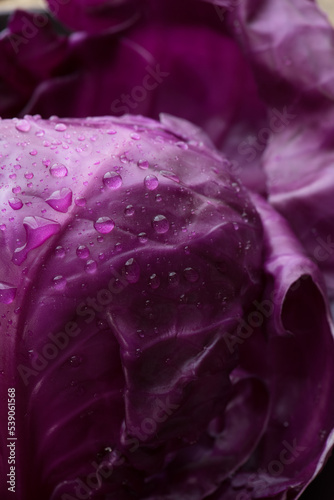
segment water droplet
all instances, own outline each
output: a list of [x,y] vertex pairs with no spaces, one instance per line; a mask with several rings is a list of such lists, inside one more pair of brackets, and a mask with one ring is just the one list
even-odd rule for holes
[[28,153],[32,156],[36,156],[38,153],[39,152],[35,149],[31,151]]
[[62,258],[65,256],[65,249],[61,246],[57,246],[55,250],[55,254],[57,257]]
[[175,272],[169,272],[168,277],[168,281],[170,285],[175,286],[179,284],[179,277],[177,273]]
[[132,133],[131,135],[130,133],[130,137],[134,140],[140,140],[140,135],[136,133]]
[[144,184],[147,189],[151,191],[155,190],[157,188],[159,184],[158,178],[154,175],[147,175],[144,180]]
[[21,265],[27,257],[28,253],[32,250],[40,246],[45,242],[53,235],[59,232],[60,228],[60,224],[52,220],[36,216],[31,216],[23,218],[23,223],[26,233],[26,242],[24,246],[16,249],[11,260],[17,265]]
[[147,239],[147,234],[144,232],[142,232],[138,234],[138,236],[139,242],[143,244],[147,242],[148,238]]
[[178,176],[171,171],[167,171],[163,170],[160,173],[163,177],[167,178],[175,182],[180,183],[180,180]]
[[25,178],[28,179],[32,179],[34,176],[35,175],[31,172],[26,172],[24,175]]
[[190,250],[189,246],[185,246],[184,249],[185,254],[188,255],[190,254]]
[[10,174],[9,177],[10,179],[15,180],[17,176],[14,172],[13,174]]
[[122,251],[123,247],[121,243],[119,242],[115,244],[115,251],[118,253]]
[[137,162],[138,167],[144,170],[148,169],[149,167],[149,162],[146,160],[142,159]]
[[43,129],[39,129],[41,130],[36,131],[35,135],[38,137],[41,137],[45,135],[45,131]]
[[155,197],[156,202],[161,202],[162,201],[162,197],[161,194],[157,194]]
[[13,188],[12,191],[14,194],[17,194],[21,192],[21,187],[19,186],[17,186]]
[[110,189],[117,189],[121,187],[122,183],[122,178],[118,173],[110,171],[111,172],[108,172],[104,175],[103,180],[104,185]]
[[107,131],[107,134],[112,135],[116,134],[117,133],[116,130],[112,129],[111,129]]
[[55,289],[60,290],[64,290],[66,286],[67,283],[66,280],[63,276],[59,275],[53,278],[53,285]]
[[101,217],[94,223],[94,227],[100,234],[105,234],[109,233],[114,229],[115,225],[114,221],[108,217]]
[[9,304],[10,304],[14,301],[16,294],[17,288],[10,284],[5,282],[0,282],[0,303]]
[[233,224],[234,230],[236,230],[236,232],[239,228],[239,225],[235,222],[231,223]]
[[82,362],[82,358],[80,356],[74,355],[69,358],[69,362],[71,366],[71,367],[76,368],[80,366]]
[[130,283],[137,283],[139,279],[140,275],[140,268],[137,262],[132,258],[125,263],[124,270],[126,272],[124,272],[126,280]]
[[83,259],[87,259],[89,257],[90,253],[89,249],[84,245],[80,245],[76,250],[76,254],[79,258]]
[[75,204],[80,207],[82,207],[86,206],[87,201],[86,200],[84,197],[80,197],[75,199]]
[[97,268],[97,263],[93,260],[88,260],[85,266],[85,271],[90,274],[92,274],[96,272]]
[[21,165],[17,164],[15,166],[14,164],[14,168],[17,170],[20,170],[21,169]]
[[46,199],[46,203],[47,203],[55,210],[60,212],[65,213],[69,210],[68,209],[72,203],[72,193],[71,189],[67,188],[63,188],[60,190],[58,190],[52,193],[50,197]]
[[180,141],[176,143],[176,146],[180,148],[181,149],[186,150],[188,149],[188,145],[184,142],[182,141]]
[[62,178],[68,175],[68,170],[66,166],[60,163],[54,163],[50,168],[50,174],[54,177],[58,178]]
[[144,331],[139,329],[138,328],[137,333],[140,338],[144,338],[145,336],[144,332],[142,332]]
[[152,226],[156,233],[161,234],[162,234],[166,233],[169,229],[169,223],[166,217],[162,215],[159,215],[155,216],[152,222]]
[[23,132],[29,132],[29,131],[31,127],[30,123],[27,120],[23,119],[16,122],[15,127],[18,131]]
[[55,125],[55,130],[58,131],[65,131],[67,130],[67,126],[63,123],[59,123]]
[[10,198],[8,201],[8,202],[12,209],[17,210],[21,209],[23,205],[23,202],[18,198]]
[[152,289],[157,289],[160,285],[160,279],[156,274],[152,274],[150,277],[149,285],[150,285]]
[[5,224],[1,224],[0,226],[0,230],[4,231],[6,229],[6,225]]
[[135,212],[134,206],[133,205],[129,205],[125,208],[124,212],[125,216],[130,217],[128,216],[133,216]]
[[194,269],[190,267],[188,267],[184,269],[183,274],[186,280],[193,283],[199,280],[199,273]]

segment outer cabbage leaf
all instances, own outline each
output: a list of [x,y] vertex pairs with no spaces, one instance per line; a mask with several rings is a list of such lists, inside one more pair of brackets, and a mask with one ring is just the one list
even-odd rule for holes
[[233,6],[233,2],[221,2],[231,11],[230,15],[238,25],[238,38],[254,70],[260,93],[270,105],[279,109],[286,109],[286,126],[278,133],[273,134],[262,158],[262,164],[266,173],[269,200],[287,219],[311,258],[317,263],[325,275],[327,284],[332,295],[334,290],[333,209],[334,179],[332,170],[333,156],[333,132],[334,112],[333,108],[334,86],[334,30],[315,3],[299,0],[295,2],[283,1],[257,2],[248,0]]

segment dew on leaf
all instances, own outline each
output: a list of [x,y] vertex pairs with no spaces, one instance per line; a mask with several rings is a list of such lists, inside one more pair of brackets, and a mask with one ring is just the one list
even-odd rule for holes
[[108,217],[101,217],[96,220],[94,224],[94,228],[101,234],[105,234],[109,233],[114,229],[115,225],[114,221]]
[[68,209],[72,203],[72,193],[71,189],[67,188],[63,188],[60,190],[58,190],[52,193],[49,198],[46,199],[46,203],[47,203],[55,210],[60,212],[65,213],[69,210]]
[[162,234],[166,233],[169,229],[170,226],[168,221],[167,218],[163,215],[158,215],[154,217],[152,221],[152,226],[156,233],[161,234]]
[[0,281],[0,303],[6,304],[10,304],[14,301],[16,294],[17,288],[13,285],[9,283]]

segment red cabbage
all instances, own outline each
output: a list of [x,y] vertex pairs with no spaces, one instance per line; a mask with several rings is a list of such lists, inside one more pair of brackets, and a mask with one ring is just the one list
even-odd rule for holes
[[[333,340],[325,290],[317,266],[307,258],[285,221],[260,197],[249,193],[230,173],[230,162],[215,150],[203,133],[186,121],[163,115],[160,123],[143,117],[67,119],[30,117],[0,121],[2,162],[0,195],[2,208],[0,239],[2,359],[2,389],[16,387],[17,436],[16,493],[20,500],[39,498],[59,500],[84,498],[126,500],[134,498],[151,500],[257,498],[296,498],[319,470],[333,444]],[[2,421],[6,419],[7,401],[2,400]],[[7,433],[1,432],[1,442],[5,450]]]

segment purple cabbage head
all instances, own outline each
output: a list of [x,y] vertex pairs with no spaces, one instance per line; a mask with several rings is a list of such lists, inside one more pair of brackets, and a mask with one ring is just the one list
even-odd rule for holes
[[[250,193],[231,173],[231,163],[215,149],[203,131],[185,121],[163,114],[159,122],[139,116],[44,120],[37,116],[0,121],[1,175],[0,201],[2,213],[0,237],[1,389],[16,388],[16,492],[18,500],[69,500],[85,498],[116,500],[205,500],[297,498],[325,462],[333,442],[333,339],[325,289],[317,266],[308,258],[284,219],[260,196]],[[1,401],[1,421],[6,421],[7,399]],[[2,430],[0,436],[3,450],[7,442],[7,432]],[[9,469],[4,456],[3,470]],[[8,484],[0,492],[6,496]]]

